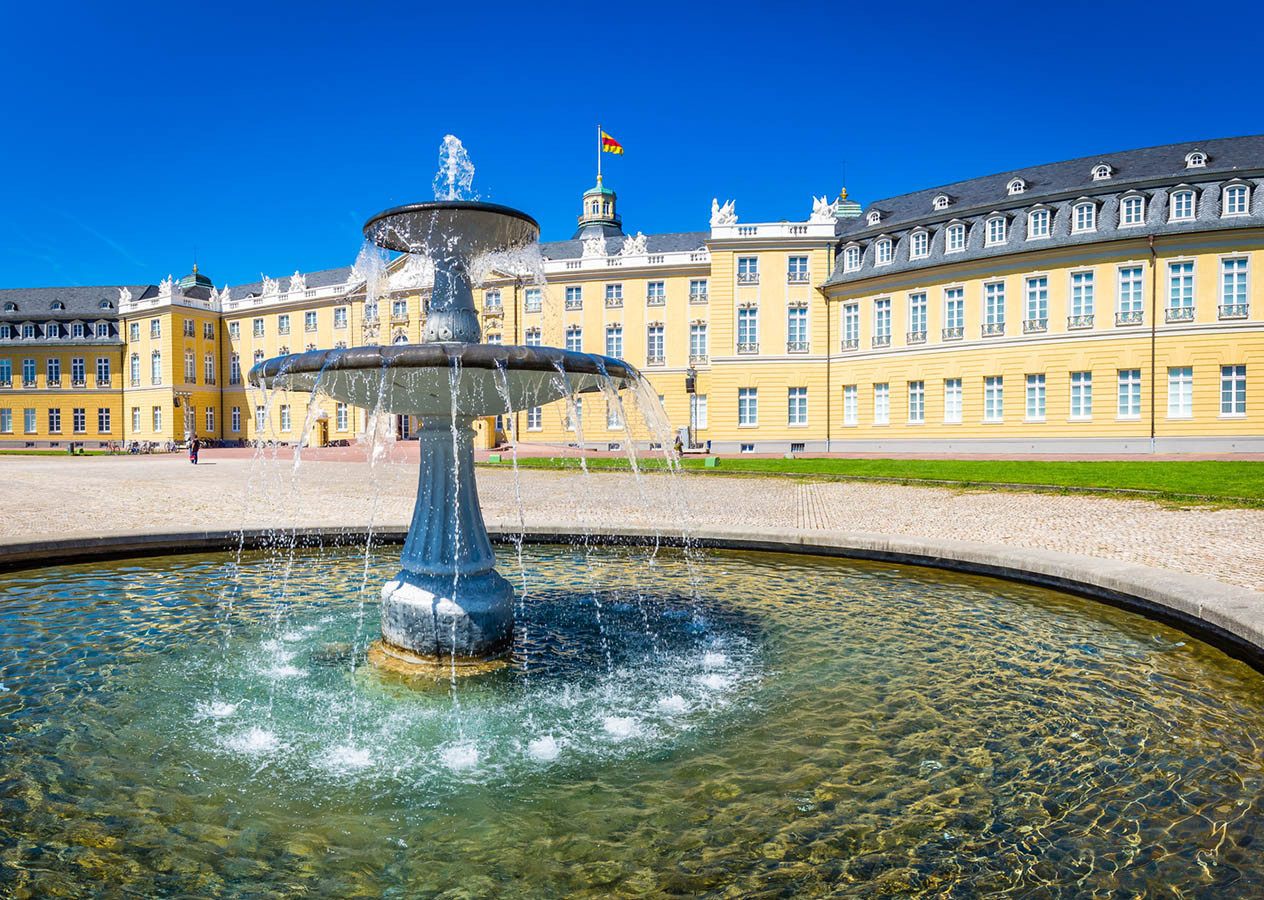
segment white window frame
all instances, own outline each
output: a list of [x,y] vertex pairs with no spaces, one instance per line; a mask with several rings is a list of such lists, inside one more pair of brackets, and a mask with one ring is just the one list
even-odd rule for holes
[[[1197,192],[1191,188],[1182,188],[1172,192],[1169,197],[1169,222],[1188,221],[1196,220],[1197,212]],[[1184,209],[1187,204],[1188,209]]]
[[1007,239],[1007,222],[1005,217],[1000,215],[990,216],[986,221],[985,242],[985,246],[999,246],[1005,244]]
[[1046,421],[1046,403],[1047,399],[1046,378],[1045,373],[1028,373],[1025,377],[1025,422],[1038,423]]
[[1145,197],[1136,195],[1122,197],[1119,206],[1119,227],[1124,228],[1144,226],[1145,222]]
[[860,247],[853,245],[844,248],[844,272],[853,272],[861,269],[862,252]]
[[1092,233],[1097,230],[1097,204],[1090,201],[1082,201],[1074,204],[1072,208],[1071,223],[1071,233],[1076,234]]
[[963,399],[963,379],[958,377],[943,379],[944,403],[944,415],[943,424],[962,424],[964,404]]
[[[1247,185],[1239,184],[1226,185],[1222,190],[1222,209],[1221,214],[1222,218],[1245,216],[1250,214],[1250,189]],[[1236,202],[1240,196],[1241,203]]]
[[920,425],[925,424],[925,382],[921,380],[907,382],[908,420],[908,425]]
[[1024,180],[1020,178],[1013,178],[1007,185],[1007,194],[1013,196],[1025,193],[1026,189],[1026,184]]
[[894,257],[894,242],[888,238],[884,238],[875,242],[875,258],[874,265],[881,266],[892,264]]
[[1069,406],[1068,421],[1090,421],[1092,417],[1092,372],[1087,370],[1069,372]]
[[878,427],[890,425],[890,386],[888,381],[883,383],[875,383],[873,387],[873,425]]
[[851,385],[845,385],[843,389],[843,426],[858,426],[859,422],[858,413],[858,385],[853,384]]
[[1193,366],[1184,366],[1182,367],[1168,367],[1168,396],[1167,419],[1191,419],[1193,415]]
[[918,230],[911,233],[909,239],[909,248],[910,259],[920,259],[928,257],[930,244],[929,233],[923,230]]
[[1220,418],[1246,418],[1246,364],[1230,364],[1221,366],[1220,397]]
[[787,427],[808,427],[808,387],[788,387],[787,392]]
[[758,395],[757,388],[751,387],[738,388],[738,428],[753,428],[758,427]]
[[1140,368],[1117,370],[1117,421],[1136,421],[1141,419],[1141,398],[1142,384]]
[[1004,381],[1003,376],[984,376],[984,413],[983,422],[991,424],[1003,422],[1004,406],[1003,408]]
[[[1050,210],[1043,208],[1029,211],[1027,222],[1027,240],[1050,238],[1052,233],[1051,224],[1052,218]],[[1041,222],[1041,227],[1037,228],[1037,222]]]
[[953,223],[948,225],[945,231],[945,253],[955,253],[966,251],[968,240],[968,233],[966,227],[963,223]]

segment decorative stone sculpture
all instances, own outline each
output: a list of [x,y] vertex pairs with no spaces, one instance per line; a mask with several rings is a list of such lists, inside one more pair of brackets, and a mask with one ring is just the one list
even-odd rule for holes
[[269,278],[261,273],[261,278],[262,284],[261,295],[266,297],[275,295],[279,293],[279,280],[275,279]]
[[291,277],[288,289],[290,293],[299,292],[304,292],[307,288],[305,278],[297,269]]
[[813,197],[813,208],[812,213],[808,221],[815,223],[833,223],[835,220],[833,202],[828,200],[828,196],[825,195],[819,198]]
[[171,298],[174,288],[174,278],[169,274],[168,277],[159,283],[158,292],[159,298]]
[[119,290],[119,297],[118,302],[120,306],[131,301],[133,296],[130,290],[126,287],[121,287]]
[[635,236],[626,238],[620,251],[620,256],[632,256],[645,255],[647,252],[647,237],[639,230]]
[[583,249],[582,253],[583,257],[605,257],[607,253],[606,241],[604,235],[598,235],[583,240]]
[[718,202],[718,198],[713,198],[712,209],[710,223],[711,227],[736,224],[738,220],[735,210],[735,200],[728,200],[722,207]]

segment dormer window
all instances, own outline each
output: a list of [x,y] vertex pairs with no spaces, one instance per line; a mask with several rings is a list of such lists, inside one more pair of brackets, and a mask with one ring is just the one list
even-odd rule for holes
[[942,194],[935,197],[933,201],[933,210],[943,210],[948,208],[950,204],[950,198],[946,195]]
[[965,250],[966,244],[966,225],[959,223],[953,223],[947,227],[945,237],[945,252],[950,253],[961,252]]
[[918,259],[927,257],[929,254],[929,236],[928,232],[919,230],[912,233],[909,239],[909,253],[911,259]]
[[60,336],[60,330],[58,324],[55,322],[51,321],[46,324],[44,333],[46,338],[54,338]]
[[1096,230],[1096,205],[1091,202],[1081,202],[1074,205],[1072,213],[1072,233],[1078,233],[1092,232]]
[[1033,239],[1048,238],[1051,233],[1051,219],[1050,212],[1046,207],[1029,211],[1027,223],[1027,239]]
[[99,308],[104,309],[109,309],[113,307],[113,304],[108,300],[101,300],[99,304]]
[[53,301],[50,308],[55,311],[65,311],[65,304],[60,301]]
[[1093,168],[1091,173],[1093,181],[1099,181],[1108,180],[1112,177],[1113,171],[1109,165],[1103,164],[1099,164]]
[[985,237],[985,245],[990,246],[1004,244],[1006,240],[1007,228],[1007,223],[1004,216],[996,215],[987,219]]
[[875,244],[875,265],[883,265],[891,263],[893,258],[893,242],[888,238],[879,239]]
[[71,324],[71,338],[83,338],[85,333],[84,328],[84,324],[80,322],[76,322]]
[[1007,193],[1012,196],[1024,193],[1027,186],[1024,180],[1020,178],[1015,178],[1010,181],[1007,186]]
[[15,312],[18,308],[16,304],[12,302],[6,302],[4,305],[4,312]]
[[1247,215],[1249,211],[1249,188],[1243,184],[1231,184],[1224,188],[1222,196],[1222,217]]
[[871,210],[867,216],[867,223],[871,226],[879,224],[881,220],[881,213],[877,210]]
[[857,245],[852,244],[844,249],[844,272],[853,272],[860,269],[862,255],[861,248]]
[[1144,224],[1145,208],[1145,198],[1137,194],[1123,196],[1120,202],[1119,225],[1125,227],[1138,226]]
[[1196,215],[1196,195],[1193,189],[1181,189],[1172,192],[1169,207],[1169,221],[1184,221],[1193,220]]
[[1187,168],[1202,168],[1206,166],[1207,158],[1206,154],[1199,150],[1195,150],[1186,155],[1185,160]]

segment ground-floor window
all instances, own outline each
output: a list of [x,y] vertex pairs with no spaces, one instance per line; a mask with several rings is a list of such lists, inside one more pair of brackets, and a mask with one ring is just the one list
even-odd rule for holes
[[1246,365],[1229,365],[1221,367],[1221,415],[1229,416],[1246,415]]
[[108,408],[98,408],[98,433],[109,433],[111,430],[111,410]]
[[606,421],[607,430],[623,430],[623,422],[620,405],[618,400],[607,400]]
[[280,407],[280,429],[283,431],[289,431],[291,428],[291,409],[289,404],[282,404]]
[[846,385],[843,389],[843,424],[853,426],[858,424],[858,385]]
[[61,409],[48,409],[48,429],[50,433],[59,433],[61,430]]
[[37,429],[36,424],[36,410],[32,408],[26,408],[24,411],[24,432],[30,434],[35,433]]
[[738,426],[757,426],[758,413],[757,388],[740,388],[738,392]]
[[13,428],[12,415],[12,409],[3,407],[0,411],[0,433],[12,433]]
[[920,424],[925,422],[925,388],[924,381],[910,381],[908,385],[908,420],[910,424]]
[[1141,413],[1141,369],[1136,369],[1118,370],[1118,417],[1124,419],[1140,418]]
[[1026,418],[1030,421],[1041,421],[1045,420],[1046,404],[1046,376],[1042,373],[1026,375]]
[[207,407],[205,410],[205,428],[207,432],[214,432],[215,428],[215,413],[213,407]]
[[162,409],[159,405],[152,407],[152,428],[153,432],[158,433],[162,431]]
[[808,425],[807,408],[807,387],[802,387],[788,388],[788,425]]
[[693,394],[690,398],[690,404],[691,426],[696,430],[707,428],[708,410],[707,395],[703,394]]
[[984,379],[984,421],[991,422],[998,422],[1003,420],[1003,376],[989,376]]
[[140,407],[132,407],[132,432],[135,433],[141,431],[141,411]]
[[1090,419],[1092,412],[1092,373],[1085,371],[1070,373],[1070,418],[1075,419]]
[[889,383],[874,384],[874,425],[885,425],[889,424],[890,403],[889,398]]
[[337,431],[346,431],[348,428],[348,405],[344,402],[338,402],[336,405],[335,426]]
[[538,406],[527,409],[527,430],[536,431],[542,430],[542,408]]
[[1169,385],[1168,390],[1168,418],[1174,418],[1192,417],[1193,412],[1192,403],[1193,386],[1192,367],[1169,367],[1168,372]]
[[959,377],[944,380],[944,424],[962,423],[962,400],[963,392],[962,381]]
[[231,408],[231,430],[234,432],[240,432],[241,428],[241,418],[240,407],[235,406]]

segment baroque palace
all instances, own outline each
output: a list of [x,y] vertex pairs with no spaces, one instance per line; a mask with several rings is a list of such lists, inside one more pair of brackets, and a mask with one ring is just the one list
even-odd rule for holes
[[[1253,276],[1264,248],[1264,135],[1123,151],[993,175],[869,203],[818,200],[806,222],[739,223],[733,205],[713,203],[709,230],[666,234],[624,233],[614,192],[600,182],[583,195],[577,231],[570,240],[541,243],[544,280],[493,274],[478,289],[485,341],[558,346],[628,359],[649,378],[688,445],[723,452],[959,450],[1035,452],[1264,450],[1264,391],[1247,388],[1250,377],[1264,378],[1264,322]],[[366,427],[366,412],[304,395],[265,397],[245,384],[248,368],[265,358],[306,349],[419,341],[430,288],[426,266],[404,256],[391,261],[371,303],[361,273],[349,267],[216,289],[203,273],[159,284],[0,290],[0,447],[207,439],[325,443],[353,439]],[[489,446],[515,430],[519,440],[618,449],[630,439],[618,411],[591,394],[574,410],[564,403],[482,423],[481,441]],[[397,421],[401,437],[416,423]]]

